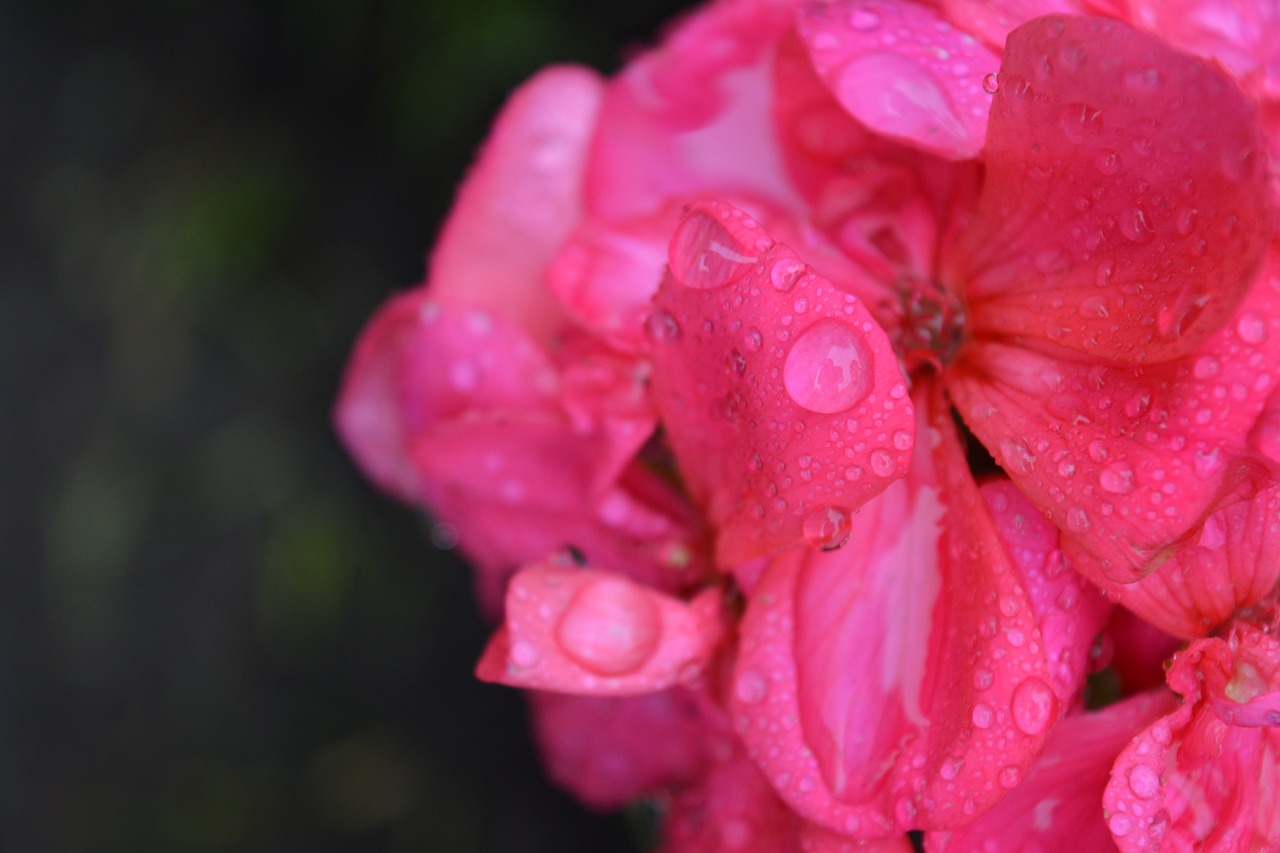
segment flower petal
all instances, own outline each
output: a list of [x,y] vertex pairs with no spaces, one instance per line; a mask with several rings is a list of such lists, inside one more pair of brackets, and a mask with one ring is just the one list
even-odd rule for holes
[[724,631],[717,590],[707,590],[688,604],[612,573],[571,567],[554,560],[524,568],[511,579],[506,598],[505,621],[491,641],[476,669],[481,680],[528,688],[594,695],[633,695],[696,681]]
[[813,4],[803,7],[796,22],[814,67],[841,103],[857,119],[876,132],[929,153],[955,160],[970,159],[982,151],[990,98],[981,85],[985,75],[994,72],[1000,64],[997,55],[923,5],[882,0],[839,0],[829,5]]
[[1064,360],[1002,343],[976,343],[967,348],[947,372],[947,387],[969,426],[1019,487],[1068,535],[1067,552],[1076,568],[1095,580],[1104,575],[1124,584],[1139,579],[1151,565],[1170,556],[1170,546],[1198,530],[1210,514],[1270,484],[1265,468],[1280,451],[1280,418],[1271,418],[1275,363],[1280,359],[1280,300],[1274,274],[1268,269],[1231,322],[1217,332],[1198,352],[1174,361],[1143,367]]
[[822,555],[794,551],[776,559],[752,595],[742,625],[732,704],[739,734],[782,797],[805,818],[852,837],[887,837],[913,827],[936,828],[963,825],[1013,787],[1033,760],[1060,707],[1051,685],[1036,615],[971,478],[946,407],[937,397],[925,404],[928,441],[916,453],[908,477],[865,506],[854,521],[850,543],[840,552]]
[[699,699],[687,689],[678,687],[664,691],[624,697],[579,696],[537,691],[529,691],[533,730],[549,777],[587,805],[598,810],[614,810],[660,788],[693,782],[706,766],[708,726]]
[[961,285],[970,307],[970,329],[976,336],[1061,346],[1100,358],[1156,363],[1193,352],[1233,313],[1252,283],[1266,248],[1270,225],[1265,150],[1255,105],[1221,69],[1115,21],[1053,16],[1032,21],[1010,35],[992,109],[986,150],[987,178],[977,214],[943,269],[943,279]]
[[850,513],[904,472],[913,442],[914,420],[904,378],[886,336],[857,298],[812,272],[787,246],[776,244],[744,213],[719,202],[694,205],[671,241],[671,271],[662,284],[648,328],[654,340],[654,389],[656,402],[687,487],[718,529],[717,558],[723,567],[807,541],[818,547],[836,547],[846,534]]
[[942,0],[942,7],[947,18],[957,26],[978,37],[994,50],[1003,51],[1009,32],[1034,18],[1059,13],[1080,13],[1079,4],[1070,0]]
[[929,853],[1072,853],[1082,850],[1097,853],[1116,850],[1100,806],[1115,758],[1137,733],[1174,707],[1174,696],[1162,688],[1110,706],[1098,712],[1068,716],[1050,734],[1042,754],[1023,781],[996,806],[962,829],[925,835],[925,850]]

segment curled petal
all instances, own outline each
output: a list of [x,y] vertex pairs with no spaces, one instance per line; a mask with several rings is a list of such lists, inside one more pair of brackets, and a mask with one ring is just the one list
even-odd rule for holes
[[1049,736],[1041,756],[1017,788],[992,809],[964,828],[926,835],[926,853],[1073,853],[1080,851],[1099,853],[1116,850],[1100,806],[1115,758],[1139,731],[1173,709],[1176,700],[1167,690],[1159,689],[1091,713],[1065,717]]
[[511,579],[506,598],[505,621],[491,641],[476,669],[481,680],[534,689],[594,695],[633,695],[696,681],[724,631],[718,591],[709,589],[687,604],[618,575],[561,565],[557,560],[524,568]]
[[971,159],[982,151],[990,96],[982,88],[984,76],[995,71],[999,64],[997,55],[923,5],[882,0],[839,0],[829,5],[814,4],[803,7],[798,19],[798,30],[807,47],[813,66],[845,109],[874,131],[932,154],[955,160]]
[[1137,363],[1163,361],[1193,352],[1228,319],[1245,295],[1263,259],[1270,228],[1266,154],[1255,105],[1221,69],[1113,20],[1051,16],[1030,22],[1010,35],[991,112],[986,152],[987,178],[976,216],[943,270],[945,280],[960,284],[968,300],[973,334],[1060,346],[1096,357]]
[[904,473],[914,441],[914,416],[898,361],[883,331],[858,299],[810,270],[787,246],[776,244],[747,215],[722,203],[701,203],[692,208],[673,238],[670,256],[671,272],[661,286],[649,327],[654,343],[654,395],[688,490],[718,528],[717,558],[725,566],[807,541],[818,547],[836,547],[845,537],[851,512]]
[[1269,269],[1233,318],[1195,353],[1177,360],[1143,367],[1066,360],[1005,344],[979,342],[967,348],[947,373],[948,388],[967,425],[979,436],[1012,479],[1066,535],[1073,565],[1093,578],[1131,583],[1165,559],[1214,513],[1270,484],[1267,469],[1280,452],[1280,418],[1273,418],[1274,366],[1280,353],[1280,297]]
[[1275,850],[1280,842],[1280,711],[1263,710],[1280,696],[1280,642],[1257,626],[1236,622],[1226,639],[1213,638],[1196,641],[1175,657],[1167,677],[1170,686],[1184,698],[1181,707],[1145,728],[1117,758],[1104,797],[1108,825],[1117,846],[1124,852],[1156,849],[1174,851],[1212,850],[1239,853]]
[[917,403],[929,410],[923,447],[918,449],[907,478],[865,506],[855,519],[849,545],[832,554],[792,552],[776,559],[752,594],[743,622],[731,704],[740,735],[783,799],[806,819],[852,837],[883,838],[911,828],[940,828],[964,825],[1015,786],[1033,760],[1062,707],[1050,682],[1037,615],[973,483],[945,404],[935,399]]
[[663,787],[691,783],[702,773],[707,761],[708,724],[699,699],[686,688],[678,687],[663,691],[627,697],[580,696],[536,691],[528,692],[534,732],[549,777],[592,808],[603,810],[619,809],[636,799]]

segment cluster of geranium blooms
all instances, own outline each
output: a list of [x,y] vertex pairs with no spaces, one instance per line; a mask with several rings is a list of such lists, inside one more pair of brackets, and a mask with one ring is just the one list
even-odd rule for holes
[[[511,97],[432,255],[428,284],[391,299],[359,341],[337,409],[338,428],[363,469],[382,486],[453,526],[498,628],[478,667],[480,678],[529,689],[537,736],[552,777],[598,808],[650,797],[663,808],[666,852],[908,850],[913,829],[929,851],[1280,850],[1280,383],[1280,268],[1273,244],[1280,106],[1280,18],[1264,0],[835,0],[722,0],[692,13],[612,80],[572,66],[545,70]],[[1101,670],[1113,688],[1106,702],[1085,680]]]

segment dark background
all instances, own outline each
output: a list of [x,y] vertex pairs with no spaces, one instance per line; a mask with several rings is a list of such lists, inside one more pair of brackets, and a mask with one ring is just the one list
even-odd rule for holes
[[506,92],[544,63],[574,60],[612,71],[627,49],[652,39],[677,0],[387,0],[0,2],[0,575],[0,851],[632,851],[638,831],[624,819],[590,816],[541,780],[517,692],[474,683],[470,670],[488,632],[473,608],[466,568],[430,544],[426,521],[370,489],[337,446],[327,418],[345,356],[361,325],[391,291],[415,283],[458,181]]

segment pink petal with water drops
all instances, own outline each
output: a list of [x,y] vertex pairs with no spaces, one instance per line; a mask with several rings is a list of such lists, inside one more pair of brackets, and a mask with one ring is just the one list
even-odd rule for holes
[[1280,642],[1260,627],[1236,622],[1227,637],[1198,640],[1176,656],[1167,676],[1169,685],[1184,698],[1180,707],[1143,730],[1116,760],[1104,799],[1108,824],[1116,845],[1125,853],[1155,849],[1177,853],[1212,850],[1221,853],[1250,853],[1280,849],[1280,709],[1261,709],[1274,697],[1280,698]]
[[1186,639],[1205,636],[1230,619],[1236,611],[1252,606],[1270,592],[1280,578],[1280,486],[1271,486],[1249,500],[1236,503],[1214,513],[1206,521],[1198,537],[1181,548],[1156,570],[1133,585],[1103,584],[1113,598],[1148,621],[1173,635]]
[[718,591],[709,588],[688,604],[616,574],[564,565],[564,560],[554,559],[522,569],[511,580],[507,591],[505,621],[489,644],[476,669],[479,679],[520,687],[592,695],[632,695],[697,681],[725,629]]
[[1209,515],[1269,484],[1266,470],[1280,454],[1280,419],[1271,417],[1275,365],[1280,358],[1280,302],[1271,265],[1233,318],[1195,353],[1181,359],[1146,367],[1064,360],[1003,343],[974,342],[948,369],[947,387],[970,429],[981,439],[1012,479],[1066,534],[1065,550],[1077,569],[1092,578],[1131,583],[1172,554],[1173,545],[1196,533]]
[[701,700],[686,688],[677,687],[662,691],[627,697],[578,696],[538,691],[528,692],[534,733],[548,776],[590,807],[601,810],[616,810],[647,794],[666,787],[691,783],[700,776],[707,762],[708,725]]
[[796,211],[803,207],[783,168],[774,126],[761,101],[770,90],[770,65],[775,45],[792,23],[790,3],[714,3],[692,12],[668,33],[661,46],[634,59],[607,87],[588,167],[588,204],[593,215],[614,222],[652,214],[673,199],[687,201],[710,194],[756,198],[778,208]]
[[1011,34],[992,107],[986,152],[986,181],[976,217],[942,267],[943,279],[961,286],[969,304],[969,329],[975,336],[1060,346],[1099,358],[1151,363],[1190,354],[1230,317],[1252,284],[1266,249],[1270,223],[1265,151],[1255,106],[1222,70],[1114,20],[1050,17],[1031,22]]
[[854,838],[889,837],[911,828],[938,828],[963,825],[998,800],[1021,779],[1059,713],[1034,610],[986,512],[940,395],[916,403],[927,408],[921,441],[907,479],[890,487],[855,516],[849,545],[833,554],[794,552],[778,557],[752,595],[740,629],[741,640],[731,704],[739,735],[780,794],[802,817]]
[[983,90],[983,78],[999,67],[999,56],[922,5],[874,0],[840,0],[828,5],[812,4],[802,7],[796,26],[808,49],[814,67],[846,110],[867,127],[887,137],[947,159],[960,160],[976,157],[983,147],[990,96]]
[[546,354],[509,319],[489,312],[439,303],[421,287],[398,295],[386,303],[364,329],[348,364],[334,412],[335,426],[347,447],[365,473],[380,486],[405,501],[424,502],[430,488],[411,459],[411,445],[426,431],[469,410],[554,411],[558,377]]
[[443,301],[485,308],[515,320],[535,340],[545,343],[564,321],[562,309],[542,284],[545,267],[583,215],[584,172],[602,98],[602,82],[596,73],[585,68],[555,67],[540,72],[513,94],[498,119],[475,165],[462,187],[431,258],[429,276],[433,296]]
[[818,548],[838,548],[846,536],[850,513],[904,473],[914,441],[914,419],[903,375],[887,338],[861,301],[810,270],[787,246],[775,243],[744,213],[719,202],[694,205],[671,240],[670,273],[662,284],[648,328],[654,341],[654,395],[686,486],[719,531],[716,556],[723,567],[807,541]]
[[1078,702],[1090,665],[1089,653],[1099,632],[1107,622],[1113,606],[1095,586],[1073,570],[1059,548],[1059,532],[1010,480],[1000,479],[985,482],[980,489],[993,523],[1020,579],[1038,621],[1043,639],[1050,683],[1063,708],[1069,708]]
[[1058,13],[1081,13],[1080,4],[1071,0],[942,0],[941,5],[944,13],[951,22],[963,30],[976,36],[997,52],[1002,51],[1009,33],[1017,27],[1035,18]]
[[[1020,784],[996,806],[962,829],[925,835],[925,853],[1104,853],[1116,850],[1100,804],[1116,757],[1141,730],[1174,707],[1175,699],[1168,691],[1162,689],[1137,696],[1097,712],[1067,716],[1057,725],[1045,743],[1044,751]],[[1141,770],[1137,777],[1140,785],[1145,782]]]

